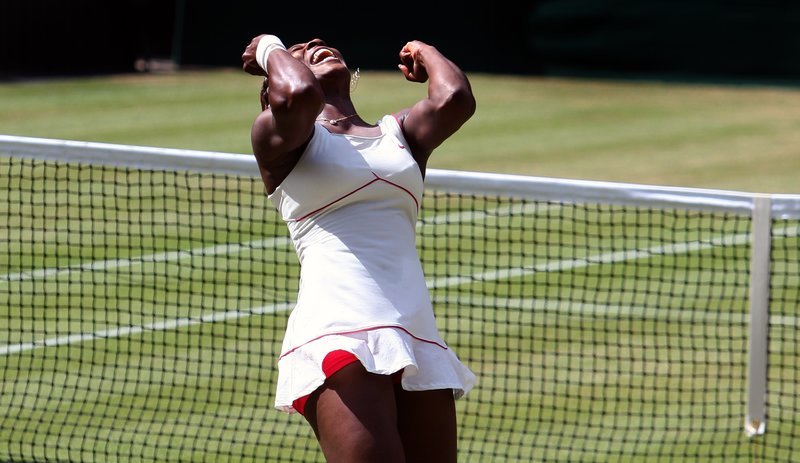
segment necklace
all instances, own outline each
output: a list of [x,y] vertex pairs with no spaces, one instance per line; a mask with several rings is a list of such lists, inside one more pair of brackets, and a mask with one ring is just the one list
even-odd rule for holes
[[340,122],[347,119],[357,116],[355,113],[350,115],[338,118],[333,119],[323,118],[319,118],[315,120],[320,121],[331,123],[329,124],[333,125],[337,125]]

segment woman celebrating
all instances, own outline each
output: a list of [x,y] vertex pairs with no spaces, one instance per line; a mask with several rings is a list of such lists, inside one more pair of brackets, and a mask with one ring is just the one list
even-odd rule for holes
[[400,70],[408,81],[428,84],[427,96],[409,107],[384,116],[373,125],[360,118],[350,97],[351,74],[341,53],[318,38],[286,48],[274,35],[258,35],[248,45],[242,56],[244,71],[264,77],[261,95],[262,112],[256,117],[251,134],[252,146],[268,195],[286,223],[301,265],[299,294],[288,323],[278,364],[279,372],[275,406],[280,410],[301,413],[312,427],[328,462],[456,462],[456,400],[472,388],[476,378],[439,336],[416,245],[416,220],[421,202],[426,165],[431,152],[453,134],[475,113],[475,102],[467,76],[434,47],[419,41],[408,42],[400,51]]

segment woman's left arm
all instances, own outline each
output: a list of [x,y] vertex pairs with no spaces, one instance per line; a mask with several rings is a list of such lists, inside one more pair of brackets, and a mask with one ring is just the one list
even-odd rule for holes
[[476,103],[469,80],[463,71],[434,47],[419,41],[410,41],[400,51],[401,64],[397,65],[408,81],[415,82],[428,82],[427,96],[406,110],[398,114],[407,141],[415,157],[423,172],[428,158],[433,151],[460,128],[475,113]]

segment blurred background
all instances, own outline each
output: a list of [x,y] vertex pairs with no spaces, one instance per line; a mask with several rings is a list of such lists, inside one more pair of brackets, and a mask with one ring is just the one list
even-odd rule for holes
[[[318,37],[343,50],[349,68],[364,71],[353,98],[360,116],[370,121],[424,98],[427,86],[408,84],[396,68],[400,48],[412,38],[431,42],[467,72],[480,109],[457,134],[438,147],[427,168],[551,177],[534,203],[481,194],[453,197],[426,193],[420,223],[421,253],[447,340],[481,378],[470,399],[461,402],[463,462],[671,461],[795,463],[800,452],[800,357],[800,182],[800,0],[611,0],[338,2],[182,0],[0,0],[0,139],[0,203],[0,462],[67,461],[318,461],[316,440],[304,422],[272,411],[275,376],[267,358],[277,354],[300,270],[284,224],[265,203],[263,184],[256,176],[190,173],[156,147],[192,150],[236,154],[252,153],[250,129],[261,108],[258,97],[262,81],[241,71],[241,53],[254,35],[272,32],[288,45]],[[751,247],[752,224],[740,201],[714,191],[681,196],[658,189],[646,205],[633,187],[595,188],[563,178],[771,193],[775,214],[769,239]],[[769,327],[757,341],[769,355],[765,434],[749,438],[742,430],[750,398],[765,399],[746,379],[765,362],[748,360],[750,304],[763,305],[750,289],[768,296]],[[69,162],[87,153],[142,164],[172,162],[161,171]],[[118,144],[117,149],[62,149],[85,141]],[[770,262],[751,266],[750,250],[771,249]],[[42,137],[47,139],[21,149],[16,137]],[[605,200],[632,199],[631,209]]]
[[363,69],[396,69],[396,52],[408,39],[421,39],[435,44],[468,71],[513,74],[658,76],[662,78],[723,80],[730,79],[793,81],[800,77],[800,2],[791,0],[561,0],[480,2],[467,8],[463,2],[437,2],[389,4],[381,2],[294,2],[186,0],[90,0],[56,1],[4,0],[0,5],[0,78],[8,80],[35,76],[157,71],[191,67],[239,66],[239,55],[252,36],[262,33],[275,33],[287,44],[309,40],[311,33],[346,51],[349,65]]
[[480,109],[466,126],[439,148],[430,166],[435,168],[668,185],[796,193],[800,158],[800,0],[565,0],[465,2],[292,2],[196,0],[2,0],[0,12],[0,134],[239,153],[250,153],[249,129],[259,106],[260,80],[241,71],[241,53],[254,35],[274,33],[288,45],[319,37],[343,51],[350,69],[363,71],[354,100],[365,120],[376,120],[388,110],[403,108],[424,95],[424,86],[407,85],[397,70],[398,52],[408,40],[419,39],[435,45],[469,74]]

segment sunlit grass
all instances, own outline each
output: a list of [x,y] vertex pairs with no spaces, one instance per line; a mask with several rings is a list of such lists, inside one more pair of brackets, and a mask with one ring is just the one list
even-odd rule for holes
[[[646,81],[631,81],[475,74],[469,76],[479,105],[475,116],[456,134],[435,151],[428,166],[435,168],[498,172],[530,175],[765,192],[797,193],[800,170],[800,88]],[[233,68],[203,72],[131,75],[6,83],[0,84],[0,133],[28,136],[243,153],[250,153],[249,128],[260,107],[258,103],[259,79]],[[366,71],[362,75],[353,97],[362,116],[369,121],[405,107],[425,96],[426,86],[407,82],[398,72]]]

